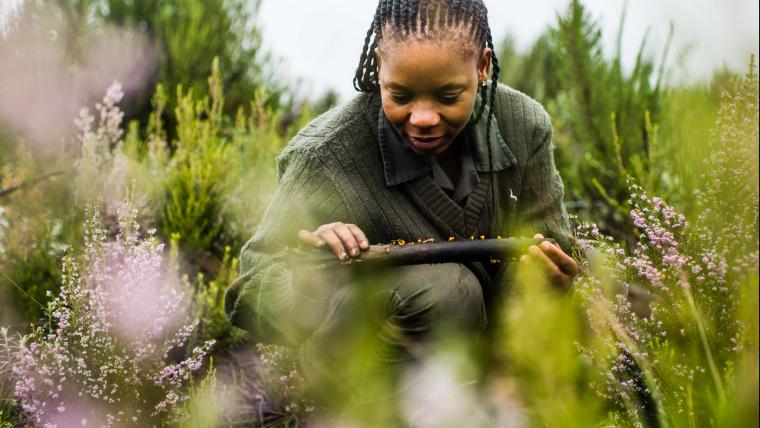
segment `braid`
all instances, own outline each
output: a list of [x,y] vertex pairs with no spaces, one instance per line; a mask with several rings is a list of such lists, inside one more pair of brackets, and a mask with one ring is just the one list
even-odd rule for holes
[[419,0],[417,4],[418,5],[419,15],[420,24],[419,29],[420,32],[425,32],[426,28],[428,24],[428,17],[429,13],[428,6],[428,0]]
[[402,29],[401,14],[401,2],[404,0],[399,0],[395,1],[392,1],[391,6],[391,10],[393,21],[392,20],[394,28]]
[[[487,27],[486,45],[492,52],[492,64],[491,89],[489,101],[490,109],[487,121],[487,129],[486,134],[488,150],[489,166],[489,170],[493,176],[493,162],[491,138],[490,139],[492,121],[495,115],[495,106],[500,68],[497,57],[496,57],[490,28]],[[492,176],[490,190],[492,203],[494,210],[496,207],[495,177]],[[483,101],[483,105],[485,105],[485,98]],[[496,218],[492,214],[492,218]]]
[[357,91],[365,91],[369,88],[364,84],[367,80],[368,68],[368,64],[366,64],[371,39],[376,30],[374,20],[371,26],[367,33],[365,40],[358,67],[353,81],[354,87]]
[[[359,58],[359,65],[354,76],[354,88],[359,92],[372,92],[376,90],[376,84],[373,84],[373,74],[377,74],[377,66],[374,52],[377,45],[377,41],[378,29],[380,29],[380,21],[382,18],[386,0],[381,0],[375,11],[375,16],[367,31],[367,35],[364,39],[364,45],[361,56]],[[375,40],[371,41],[374,34]]]

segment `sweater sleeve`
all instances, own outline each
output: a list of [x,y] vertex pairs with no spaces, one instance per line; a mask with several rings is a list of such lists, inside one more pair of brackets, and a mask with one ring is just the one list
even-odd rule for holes
[[572,235],[566,210],[563,202],[564,192],[563,182],[555,165],[553,150],[552,136],[553,132],[551,122],[547,113],[541,109],[539,116],[540,120],[535,129],[527,159],[523,172],[521,197],[518,203],[518,210],[519,222],[530,231],[540,233],[546,237],[555,239],[568,255],[574,242]]
[[225,311],[231,323],[250,332],[255,340],[277,343],[298,343],[304,334],[302,324],[314,321],[303,319],[303,314],[310,311],[305,307],[313,298],[306,282],[297,280],[298,275],[276,259],[288,247],[298,246],[298,230],[315,230],[318,225],[342,220],[346,208],[340,195],[318,159],[302,151],[291,152],[279,160],[280,180],[274,196],[255,234],[242,248],[240,259],[240,276],[228,289],[225,296]]

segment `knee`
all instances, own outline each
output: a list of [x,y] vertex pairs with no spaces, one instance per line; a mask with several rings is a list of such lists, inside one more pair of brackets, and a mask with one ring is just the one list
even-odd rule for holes
[[478,279],[466,266],[459,264],[441,264],[433,265],[408,266],[404,268],[396,287],[400,301],[399,310],[405,315],[423,318],[428,324],[444,324],[451,328],[467,330],[481,330],[485,328],[486,324],[485,306],[482,289]]

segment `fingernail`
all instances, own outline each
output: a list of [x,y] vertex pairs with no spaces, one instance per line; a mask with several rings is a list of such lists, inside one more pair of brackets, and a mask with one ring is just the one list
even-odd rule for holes
[[321,247],[325,245],[325,241],[321,240],[317,242],[317,246]]
[[356,256],[359,255],[360,251],[358,249],[355,249],[351,250],[351,252],[352,256]]
[[361,241],[360,245],[365,248],[369,246],[369,242],[367,241]]
[[345,252],[341,252],[339,256],[339,257],[341,260],[345,260],[348,257],[346,253]]
[[541,247],[547,250],[550,250],[552,248],[552,244],[550,242],[546,241],[545,240],[542,244],[541,242]]
[[532,246],[529,248],[529,252],[532,254],[537,255],[540,253],[540,249],[536,246]]

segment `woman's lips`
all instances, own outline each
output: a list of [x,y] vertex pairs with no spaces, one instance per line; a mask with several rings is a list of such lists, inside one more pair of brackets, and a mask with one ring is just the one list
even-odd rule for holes
[[418,137],[408,136],[409,140],[414,147],[423,150],[429,150],[440,146],[446,143],[448,140],[446,136],[436,137]]

